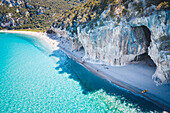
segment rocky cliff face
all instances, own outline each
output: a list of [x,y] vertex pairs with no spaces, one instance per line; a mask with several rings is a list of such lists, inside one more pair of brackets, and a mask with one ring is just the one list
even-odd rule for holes
[[[128,1],[124,2],[123,0],[116,0],[108,2],[107,1],[100,1],[101,4],[105,4],[105,7],[103,11],[96,13],[96,15],[100,15],[93,19],[84,17],[87,15],[80,16],[82,12],[79,12],[74,9],[73,12],[76,12],[73,19],[69,16],[63,17],[51,26],[50,30],[51,30],[57,33],[61,36],[69,38],[72,42],[72,49],[78,50],[83,47],[85,51],[85,55],[83,59],[87,61],[98,63],[105,63],[109,64],[113,66],[122,66],[127,64],[133,61],[137,61],[143,59],[149,55],[156,65],[157,67],[155,74],[153,76],[154,81],[158,84],[170,83],[170,21],[170,12],[168,6],[168,2],[141,0]],[[70,17],[72,21],[70,23],[69,19]]]

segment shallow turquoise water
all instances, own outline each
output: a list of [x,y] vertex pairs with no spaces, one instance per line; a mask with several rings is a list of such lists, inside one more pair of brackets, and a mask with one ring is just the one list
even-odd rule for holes
[[46,50],[39,42],[37,38],[31,36],[16,34],[0,33],[0,111],[5,113],[10,112],[59,112],[63,113],[65,112],[70,113],[77,112],[85,113],[87,112],[92,113],[115,112],[152,112],[150,111],[159,112],[162,110],[150,102],[140,97],[113,85],[106,81],[101,79],[95,75],[91,73],[83,67],[67,57],[63,52],[59,51],[53,51],[53,53]]

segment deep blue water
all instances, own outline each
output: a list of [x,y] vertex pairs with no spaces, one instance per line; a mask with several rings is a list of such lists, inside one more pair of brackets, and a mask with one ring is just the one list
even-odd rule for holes
[[39,42],[38,38],[31,36],[18,34],[0,33],[0,111],[5,113],[10,112],[59,112],[63,113],[65,112],[69,113],[78,112],[84,113],[89,112],[89,113],[122,112],[152,112],[150,111],[158,112],[162,111],[162,110],[150,102],[140,97],[118,87],[98,77],[87,70],[83,67],[67,57],[62,51],[58,50],[51,52]]

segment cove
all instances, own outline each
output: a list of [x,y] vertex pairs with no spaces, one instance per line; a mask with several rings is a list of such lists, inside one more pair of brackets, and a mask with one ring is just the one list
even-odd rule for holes
[[41,43],[37,37],[27,35],[4,33],[0,33],[0,101],[0,111],[5,113],[10,112],[65,112],[69,113],[70,112],[94,113],[115,112],[152,112],[160,112],[163,110],[156,106],[149,101],[143,98],[128,91],[122,89],[104,80],[93,74],[86,69],[82,66],[74,61],[72,59],[68,58],[66,54],[59,50],[54,51],[50,51]]

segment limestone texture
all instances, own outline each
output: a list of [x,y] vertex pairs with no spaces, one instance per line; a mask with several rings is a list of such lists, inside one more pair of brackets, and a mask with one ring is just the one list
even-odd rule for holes
[[73,23],[68,26],[66,17],[61,21],[57,21],[51,26],[50,30],[58,34],[59,37],[67,38],[72,41],[72,50],[79,50],[83,47],[85,51],[85,55],[83,58],[83,60],[96,63],[103,63],[108,64],[112,66],[123,66],[128,64],[134,61],[145,59],[145,56],[149,56],[153,61],[156,65],[157,68],[155,73],[152,77],[156,84],[160,85],[161,84],[166,84],[170,83],[170,10],[167,8],[165,8],[157,10],[159,5],[162,3],[158,2],[152,2],[147,0],[129,1],[125,2],[117,0],[117,5],[108,4],[106,8],[100,14],[100,18],[93,20],[88,20],[84,23],[80,23],[80,19],[74,19],[70,22]]

